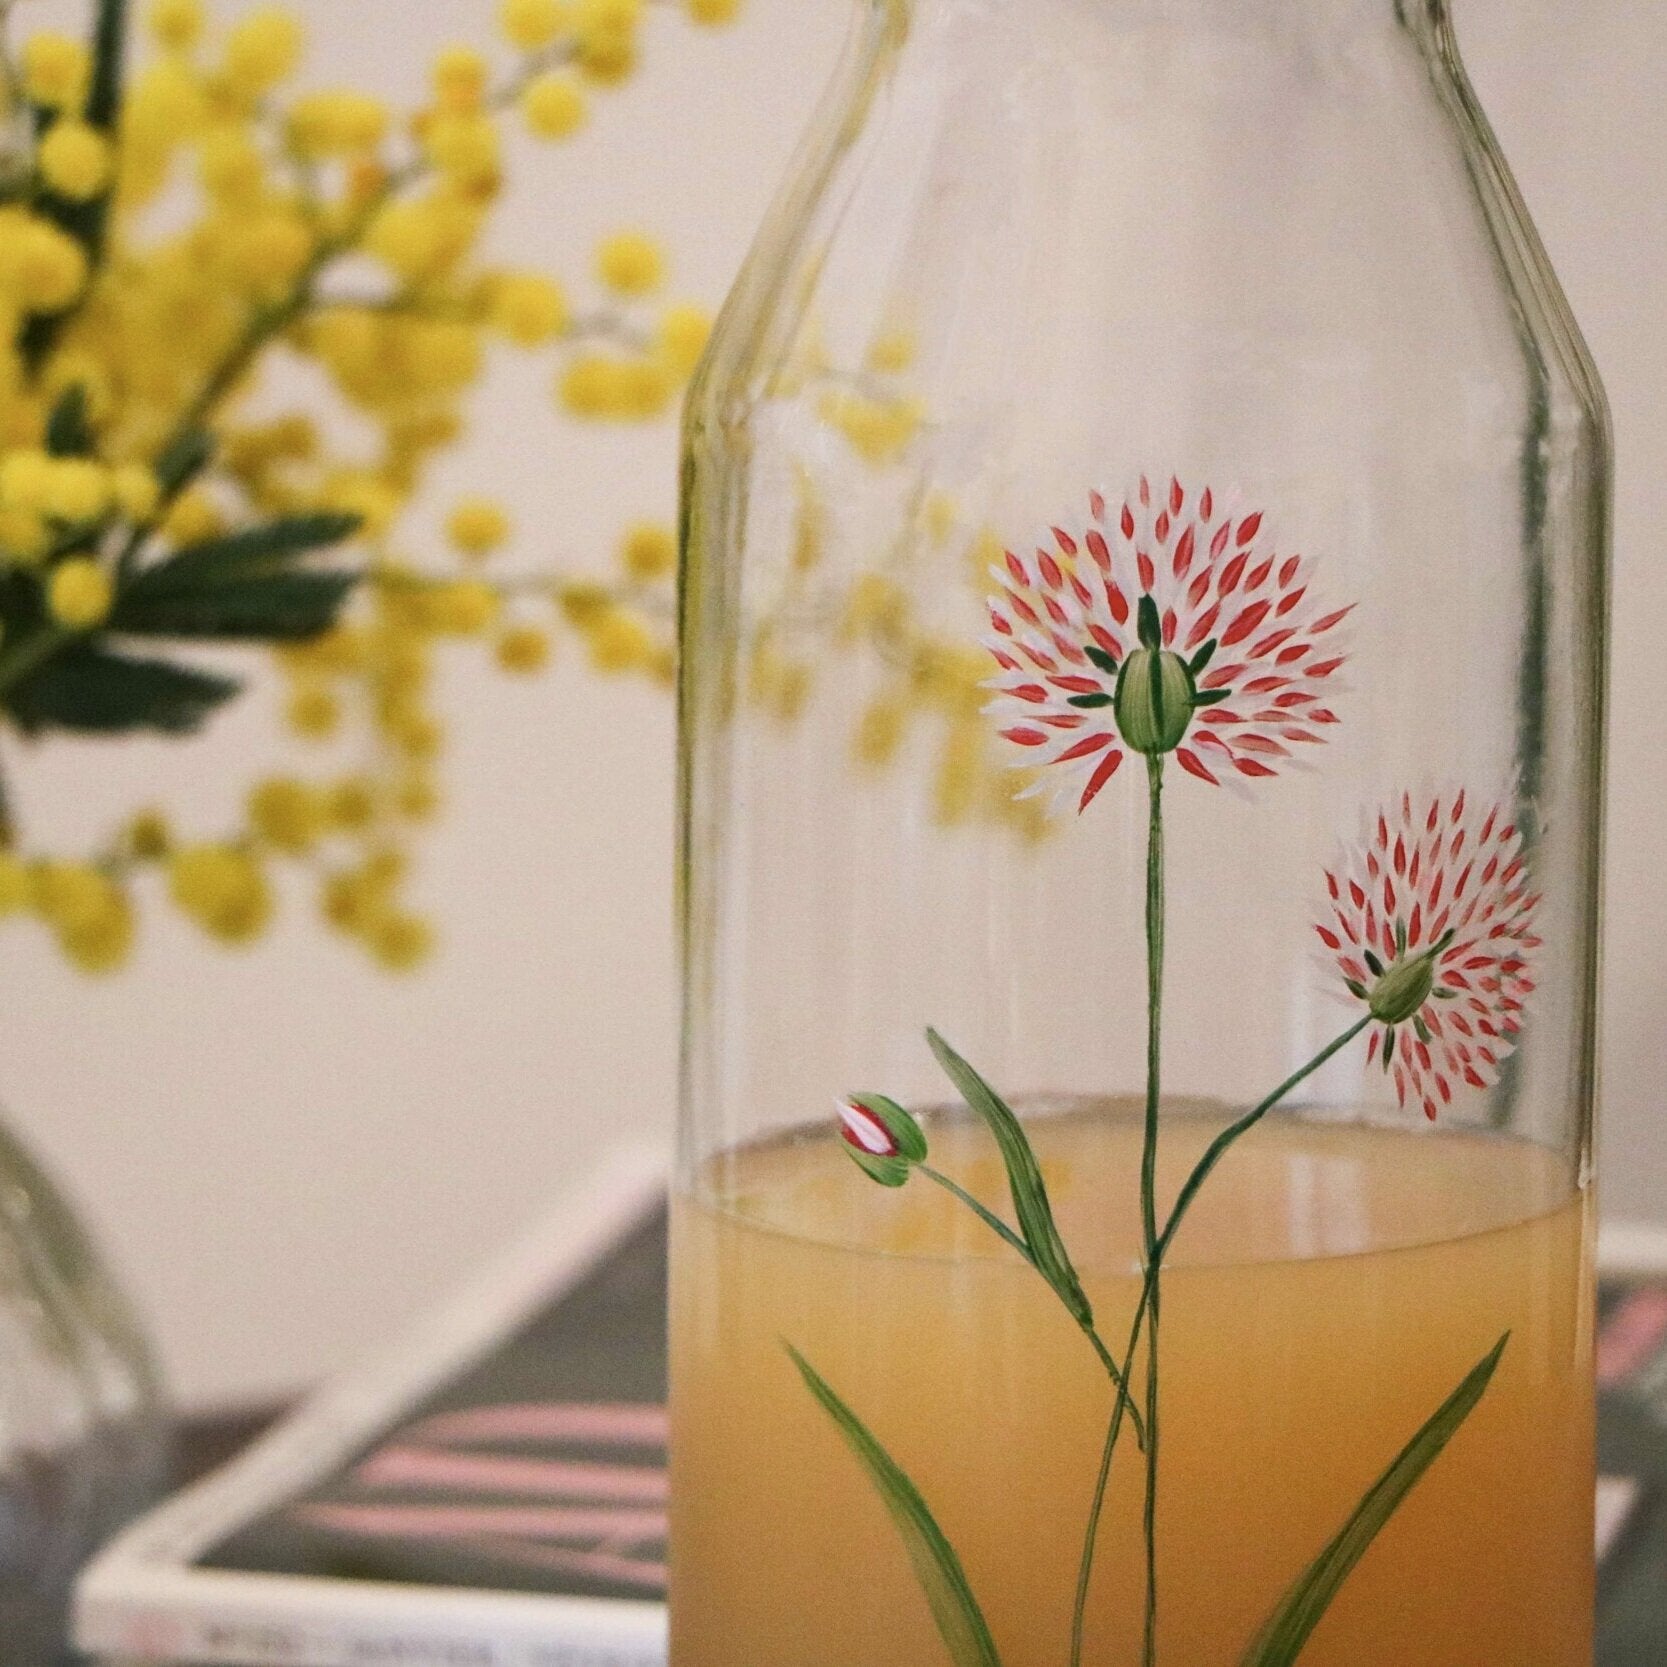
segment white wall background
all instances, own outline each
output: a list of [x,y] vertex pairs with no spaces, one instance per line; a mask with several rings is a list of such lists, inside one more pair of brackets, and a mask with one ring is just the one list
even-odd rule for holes
[[[592,680],[570,661],[538,683],[508,683],[462,657],[444,697],[453,721],[450,811],[427,846],[418,892],[444,923],[444,954],[417,981],[386,980],[316,928],[301,896],[272,940],[249,955],[221,955],[158,908],[132,971],[106,984],[78,979],[25,927],[0,939],[0,1089],[15,1122],[77,1194],[155,1324],[175,1387],[189,1403],[223,1402],[287,1389],[342,1364],[543,1208],[616,1135],[670,1133],[675,1042],[671,955],[671,714],[663,694]],[[1609,1213],[1667,1218],[1667,1124],[1656,1095],[1665,1066],[1667,903],[1657,850],[1667,771],[1658,723],[1667,701],[1667,569],[1656,552],[1667,502],[1667,8],[1649,0],[1461,0],[1458,12],[1470,66],[1606,376],[1620,437],[1605,1159]],[[839,45],[849,0],[752,0],[742,27],[716,36],[657,19],[646,76],[609,99],[576,147],[517,146],[495,243],[500,256],[577,277],[596,235],[638,221],[664,231],[676,251],[679,290],[719,298]],[[482,392],[474,426],[412,521],[418,546],[457,491],[494,491],[515,508],[529,564],[543,551],[600,552],[627,515],[672,510],[672,432],[574,437],[553,418],[544,371],[506,357]],[[235,792],[284,746],[265,696],[241,703],[196,750],[52,748],[13,767],[32,827],[67,842],[91,838],[166,782],[183,821],[229,817]],[[358,82],[414,102],[436,46],[491,33],[491,0],[291,0],[312,31],[309,79]]]

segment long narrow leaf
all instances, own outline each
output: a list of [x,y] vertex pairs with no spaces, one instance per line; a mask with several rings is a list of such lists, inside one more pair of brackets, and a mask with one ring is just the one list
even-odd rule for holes
[[985,1620],[958,1557],[916,1487],[857,1416],[799,1352],[788,1343],[787,1351],[814,1397],[829,1414],[850,1449],[863,1464],[894,1521],[955,1667],[1000,1667],[1000,1659]]
[[1291,1667],[1349,1574],[1413,1488],[1469,1416],[1489,1386],[1510,1338],[1507,1332],[1412,1439],[1366,1495],[1340,1531],[1283,1599],[1243,1659],[1243,1667]]
[[983,1077],[934,1030],[927,1031],[928,1039],[937,1059],[971,1110],[989,1126],[1001,1152],[1022,1234],[1037,1270],[1045,1277],[1078,1322],[1086,1328],[1092,1325],[1092,1308],[1057,1229],[1038,1161],[1018,1118]]

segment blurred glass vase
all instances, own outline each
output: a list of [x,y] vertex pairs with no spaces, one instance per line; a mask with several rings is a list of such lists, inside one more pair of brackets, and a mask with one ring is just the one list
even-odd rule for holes
[[74,1573],[98,1544],[157,1495],[165,1479],[166,1433],[155,1366],[142,1330],[91,1241],[53,1183],[15,1138],[0,1124],[0,1665],[38,1667],[67,1658],[67,1604]]
[[1588,1664],[1592,1646],[1591,1150],[1610,447],[1601,386],[1461,67],[1445,0],[866,0],[847,56],[731,299],[687,406],[683,644],[684,1105],[673,1242],[673,1667],[1004,1667]]

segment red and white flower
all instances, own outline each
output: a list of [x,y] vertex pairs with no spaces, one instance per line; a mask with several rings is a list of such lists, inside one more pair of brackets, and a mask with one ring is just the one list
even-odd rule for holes
[[[1262,512],[1238,509],[1208,488],[1194,496],[1177,480],[1156,491],[1145,478],[1115,512],[1099,492],[1089,495],[1088,517],[1056,525],[1029,556],[1009,551],[993,571],[988,645],[1000,668],[989,710],[1028,765],[1063,765],[1084,810],[1132,751],[1174,751],[1180,766],[1206,782],[1273,776],[1302,749],[1319,743],[1337,719],[1325,696],[1345,656],[1335,633],[1352,609],[1322,607],[1310,593],[1310,564],[1301,555],[1279,555],[1266,535]],[[1194,699],[1181,740],[1142,744],[1119,705],[1123,669],[1142,646],[1141,620],[1148,620],[1173,671],[1183,665]]]
[[841,1125],[842,1138],[855,1149],[872,1157],[889,1158],[901,1155],[901,1144],[878,1115],[853,1099],[842,1099],[836,1102]]
[[1517,1046],[1527,1000],[1535,989],[1535,961],[1542,941],[1534,931],[1540,896],[1533,891],[1521,834],[1502,802],[1475,803],[1464,791],[1415,800],[1410,793],[1377,814],[1360,841],[1326,876],[1330,907],[1315,928],[1353,997],[1365,1002],[1376,1020],[1367,1053],[1392,1075],[1401,1105],[1416,1104],[1432,1119],[1462,1085],[1485,1090],[1497,1082],[1501,1065]]
[[929,1145],[917,1120],[903,1106],[885,1096],[874,1094],[851,1094],[836,1100],[841,1136],[849,1156],[872,1179],[888,1187],[904,1186],[914,1167],[926,1161]]

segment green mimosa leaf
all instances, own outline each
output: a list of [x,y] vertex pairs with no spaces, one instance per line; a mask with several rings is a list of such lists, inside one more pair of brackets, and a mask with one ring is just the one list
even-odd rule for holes
[[183,429],[165,448],[156,461],[153,469],[164,501],[171,499],[187,486],[212,460],[215,448],[214,436],[203,427]]
[[1018,1118],[995,1091],[935,1030],[928,1030],[928,1040],[939,1062],[970,1108],[988,1125],[999,1147],[1005,1165],[1020,1230],[1035,1267],[1050,1284],[1078,1323],[1086,1329],[1092,1328],[1093,1311],[1057,1229],[1038,1162]]
[[184,545],[137,577],[130,588],[137,593],[151,594],[209,582],[227,582],[285,568],[310,551],[335,545],[352,536],[361,526],[361,518],[349,513],[315,512],[277,518],[273,521]]
[[1510,1338],[1507,1332],[1413,1438],[1364,1497],[1342,1529],[1286,1595],[1244,1657],[1241,1667],[1291,1667],[1349,1574],[1413,1488],[1469,1416],[1489,1386]]
[[105,735],[144,731],[178,735],[194,732],[220,706],[239,692],[238,682],[169,662],[123,656],[93,642],[74,641],[65,646],[17,682],[4,697],[5,710],[27,735],[53,729]]
[[54,405],[48,418],[45,438],[47,451],[55,457],[77,457],[89,455],[93,449],[93,438],[89,423],[87,398],[84,386],[76,381],[66,387]]
[[182,638],[269,641],[303,641],[320,635],[334,623],[360,576],[349,572],[274,572],[237,580],[166,589],[131,588],[120,596],[110,621],[111,629],[121,633]]
[[917,1488],[877,1439],[814,1368],[790,1343],[786,1350],[814,1397],[829,1414],[847,1445],[863,1465],[897,1527],[954,1667],[1000,1667],[1000,1659],[987,1625],[959,1559]]

